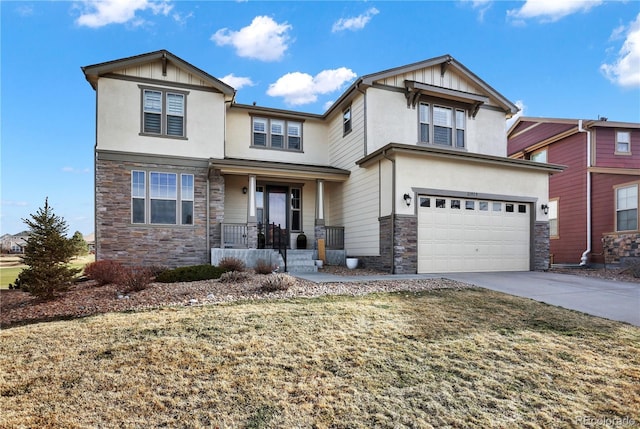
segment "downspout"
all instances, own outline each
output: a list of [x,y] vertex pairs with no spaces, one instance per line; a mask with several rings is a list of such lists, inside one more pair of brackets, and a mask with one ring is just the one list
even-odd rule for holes
[[391,225],[390,237],[391,241],[390,251],[391,253],[391,274],[395,274],[395,217],[396,209],[395,211],[396,189],[396,164],[395,159],[389,158],[387,155],[387,150],[384,150],[383,157],[390,161],[392,164],[392,208],[390,217]]
[[586,133],[586,176],[586,233],[587,249],[582,253],[580,266],[587,266],[588,254],[591,253],[591,246],[592,242],[591,237],[591,175],[589,169],[591,166],[591,132],[583,128],[583,121],[581,118],[578,122],[578,132],[582,132]]
[[212,261],[211,258],[210,235],[210,180],[209,176],[211,167],[210,164],[207,173],[206,201],[206,247],[208,255],[207,260],[210,265]]

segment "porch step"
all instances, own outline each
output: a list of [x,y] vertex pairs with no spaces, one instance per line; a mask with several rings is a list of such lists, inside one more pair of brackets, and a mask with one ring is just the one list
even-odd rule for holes
[[315,251],[313,250],[287,250],[287,268],[288,272],[295,273],[300,273],[317,272],[317,268],[314,261]]

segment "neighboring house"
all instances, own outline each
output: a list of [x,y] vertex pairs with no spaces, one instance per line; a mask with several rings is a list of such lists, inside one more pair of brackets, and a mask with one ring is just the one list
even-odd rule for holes
[[28,234],[29,233],[23,232],[16,235],[6,234],[0,237],[0,242],[2,253],[23,254],[27,244]]
[[548,211],[551,233],[551,252],[554,264],[580,264],[609,262],[618,262],[625,257],[640,257],[640,238],[638,213],[640,178],[640,123],[626,123],[600,120],[561,119],[520,117],[508,132],[508,149],[510,157],[567,165],[566,171],[550,177]]
[[211,249],[270,247],[276,229],[269,224],[280,224],[292,249],[303,231],[311,250],[323,239],[327,247],[343,249],[347,256],[359,258],[362,264],[396,273],[548,269],[548,220],[540,205],[548,203],[548,175],[563,170],[558,166],[508,158],[505,120],[517,112],[517,107],[455,59],[447,55],[358,78],[323,115],[235,103],[235,89],[167,51],[163,50],[81,68],[96,93],[95,199],[97,260],[111,259],[138,264],[173,266],[208,263]]

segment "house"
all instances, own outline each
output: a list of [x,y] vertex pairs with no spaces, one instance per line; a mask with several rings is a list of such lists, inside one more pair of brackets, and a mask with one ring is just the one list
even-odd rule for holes
[[343,256],[357,257],[362,265],[398,273],[548,269],[548,217],[540,207],[548,203],[548,175],[562,171],[562,166],[508,158],[505,120],[517,112],[516,106],[451,56],[446,55],[359,77],[323,115],[236,103],[235,89],[167,51],[162,50],[81,68],[96,94],[95,197],[96,215],[96,258],[140,264],[174,266],[207,263],[223,255],[245,255],[284,239],[285,247],[295,249],[300,234],[304,233],[307,249],[338,249]]
[[0,247],[2,253],[23,254],[25,250],[27,244],[27,240],[29,236],[28,232],[22,232],[14,235],[8,234],[4,234],[0,239]]
[[623,257],[640,257],[640,237],[638,212],[640,177],[640,123],[613,122],[605,119],[591,120],[520,117],[508,132],[508,153],[511,158],[563,164],[567,166],[565,171],[550,177],[548,211],[550,226],[550,250],[554,264],[576,264],[620,262]]

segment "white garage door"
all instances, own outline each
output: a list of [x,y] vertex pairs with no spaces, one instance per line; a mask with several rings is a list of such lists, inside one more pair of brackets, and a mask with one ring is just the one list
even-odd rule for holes
[[520,203],[421,195],[418,199],[418,273],[497,271],[528,271],[530,267],[530,204]]

